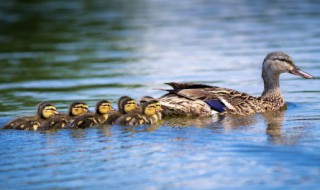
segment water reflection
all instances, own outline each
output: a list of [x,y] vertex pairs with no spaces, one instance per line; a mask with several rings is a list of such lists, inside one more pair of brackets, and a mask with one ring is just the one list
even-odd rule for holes
[[285,110],[280,110],[278,111],[268,112],[264,114],[263,115],[264,118],[267,124],[266,133],[270,142],[276,144],[283,144],[282,128],[284,120],[285,114]]
[[[290,136],[291,140],[288,139],[288,137],[282,134],[282,129],[285,118],[286,107],[284,109],[276,111],[272,111],[261,114],[258,114],[246,116],[228,115],[224,115],[209,117],[192,118],[188,117],[182,118],[171,118],[164,121],[162,125],[168,126],[179,127],[191,127],[208,128],[213,130],[217,133],[223,133],[227,131],[234,130],[243,130],[249,133],[256,130],[256,127],[260,129],[264,128],[269,142],[273,144],[296,144],[299,137],[294,137]],[[266,124],[261,126],[264,122]]]
[[157,130],[160,126],[159,124],[155,124],[153,125],[149,125],[133,126],[117,126],[121,128],[121,131],[126,132],[127,134],[127,132],[135,134],[136,133],[147,132],[147,133]]

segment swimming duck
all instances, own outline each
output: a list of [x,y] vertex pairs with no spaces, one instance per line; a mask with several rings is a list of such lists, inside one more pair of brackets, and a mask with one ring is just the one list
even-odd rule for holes
[[159,120],[158,115],[157,117],[157,112],[162,111],[158,109],[157,105],[158,101],[156,100],[151,100],[147,102],[143,103],[140,112],[134,111],[131,112],[122,116],[116,120],[115,124],[122,125],[131,126],[147,124],[156,124]]
[[57,114],[58,113],[56,108],[52,103],[48,102],[42,102],[38,104],[37,109],[37,115],[35,116],[29,116],[18,118],[6,124],[3,128],[6,129],[27,130],[37,130],[41,125],[43,123],[53,116]]
[[107,120],[102,124],[114,124],[118,118],[119,118],[123,115],[133,112],[139,112],[137,111],[141,109],[140,108],[137,104],[135,100],[128,96],[123,96],[121,97],[120,97],[117,103],[118,107],[118,111],[112,111],[112,112],[108,114],[108,120]]
[[141,106],[142,104],[143,106],[143,104],[152,100],[157,100],[156,106],[158,110],[157,113],[158,119],[159,121],[162,120],[162,114],[163,108],[162,110],[161,104],[158,100],[150,96],[146,96],[142,97],[139,101]]
[[168,116],[177,115],[202,116],[210,115],[218,113],[227,114],[247,115],[257,113],[259,113],[271,110],[278,110],[285,104],[283,96],[282,96],[279,84],[279,76],[283,73],[289,73],[308,79],[316,78],[315,77],[299,69],[293,62],[290,56],[282,52],[270,52],[263,61],[262,72],[262,76],[264,83],[264,90],[260,97],[255,97],[245,93],[239,92],[235,90],[202,84],[184,83],[166,83],[174,89],[166,91],[170,92],[159,99],[164,109],[163,113]]
[[42,130],[59,129],[64,128],[71,122],[72,122],[75,117],[86,113],[89,112],[89,108],[87,104],[83,102],[73,102],[69,107],[69,109],[68,114],[58,114],[48,120],[41,125],[40,129]]
[[88,113],[77,116],[69,126],[71,128],[83,128],[90,127],[96,124],[102,124],[107,123],[107,122],[109,119],[114,120],[116,119],[111,118],[116,114],[112,114],[114,110],[111,105],[109,101],[105,100],[100,100],[102,101],[98,101],[96,105],[96,109],[95,113]]

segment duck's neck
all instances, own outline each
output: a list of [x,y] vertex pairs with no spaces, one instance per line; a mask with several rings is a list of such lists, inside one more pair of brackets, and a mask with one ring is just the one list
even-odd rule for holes
[[264,90],[261,96],[262,98],[266,99],[270,99],[270,101],[280,100],[284,100],[283,99],[280,88],[279,81],[280,74],[276,73],[269,74],[263,73],[262,75],[264,82]]

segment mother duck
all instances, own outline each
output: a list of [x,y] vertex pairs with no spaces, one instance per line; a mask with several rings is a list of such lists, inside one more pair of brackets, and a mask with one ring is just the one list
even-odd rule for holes
[[159,98],[161,104],[163,108],[163,114],[166,116],[182,115],[191,116],[206,116],[218,113],[225,114],[229,114],[246,115],[263,112],[271,110],[277,110],[284,106],[284,99],[281,93],[279,82],[280,73],[290,73],[304,78],[311,79],[315,77],[299,69],[293,62],[290,56],[282,52],[270,52],[263,61],[262,72],[262,76],[264,83],[264,90],[259,98],[235,90],[202,84],[186,83],[178,83],[172,82],[166,84],[174,88],[166,91],[170,92]]

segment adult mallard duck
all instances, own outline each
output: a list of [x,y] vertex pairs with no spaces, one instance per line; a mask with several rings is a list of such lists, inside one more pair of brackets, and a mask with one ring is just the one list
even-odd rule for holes
[[89,108],[87,104],[83,102],[73,102],[69,107],[69,109],[68,114],[58,114],[52,117],[43,123],[41,125],[40,129],[43,130],[58,129],[65,128],[68,124],[72,122],[75,117],[89,112]]
[[159,99],[164,110],[163,113],[168,116],[177,115],[200,116],[204,116],[211,115],[216,113],[245,115],[264,112],[270,110],[278,110],[285,104],[283,96],[282,96],[279,84],[279,76],[283,73],[289,73],[308,79],[316,78],[315,77],[299,69],[293,62],[290,56],[282,52],[270,52],[263,61],[262,72],[262,76],[264,83],[264,91],[260,97],[255,97],[245,93],[239,92],[235,90],[202,84],[184,83],[166,83],[174,89],[166,91],[170,92]]
[[52,103],[48,102],[42,102],[38,104],[37,109],[37,115],[35,116],[27,116],[18,118],[6,124],[3,128],[6,129],[27,130],[36,130],[40,127],[42,123],[46,122],[50,118],[58,113],[56,108]]
[[109,101],[105,100],[99,100],[96,105],[96,109],[95,113],[88,113],[77,116],[69,126],[69,128],[83,128],[90,127],[97,124],[104,124],[108,122],[108,120],[114,120],[114,118],[111,118],[116,114],[113,114],[114,109],[112,107]]
[[116,120],[115,124],[129,126],[141,125],[146,124],[156,124],[159,120],[159,116],[158,118],[157,112],[161,111],[157,106],[158,103],[160,103],[156,100],[150,100],[150,101],[143,103],[140,111],[131,111],[130,113],[123,115],[119,118]]

